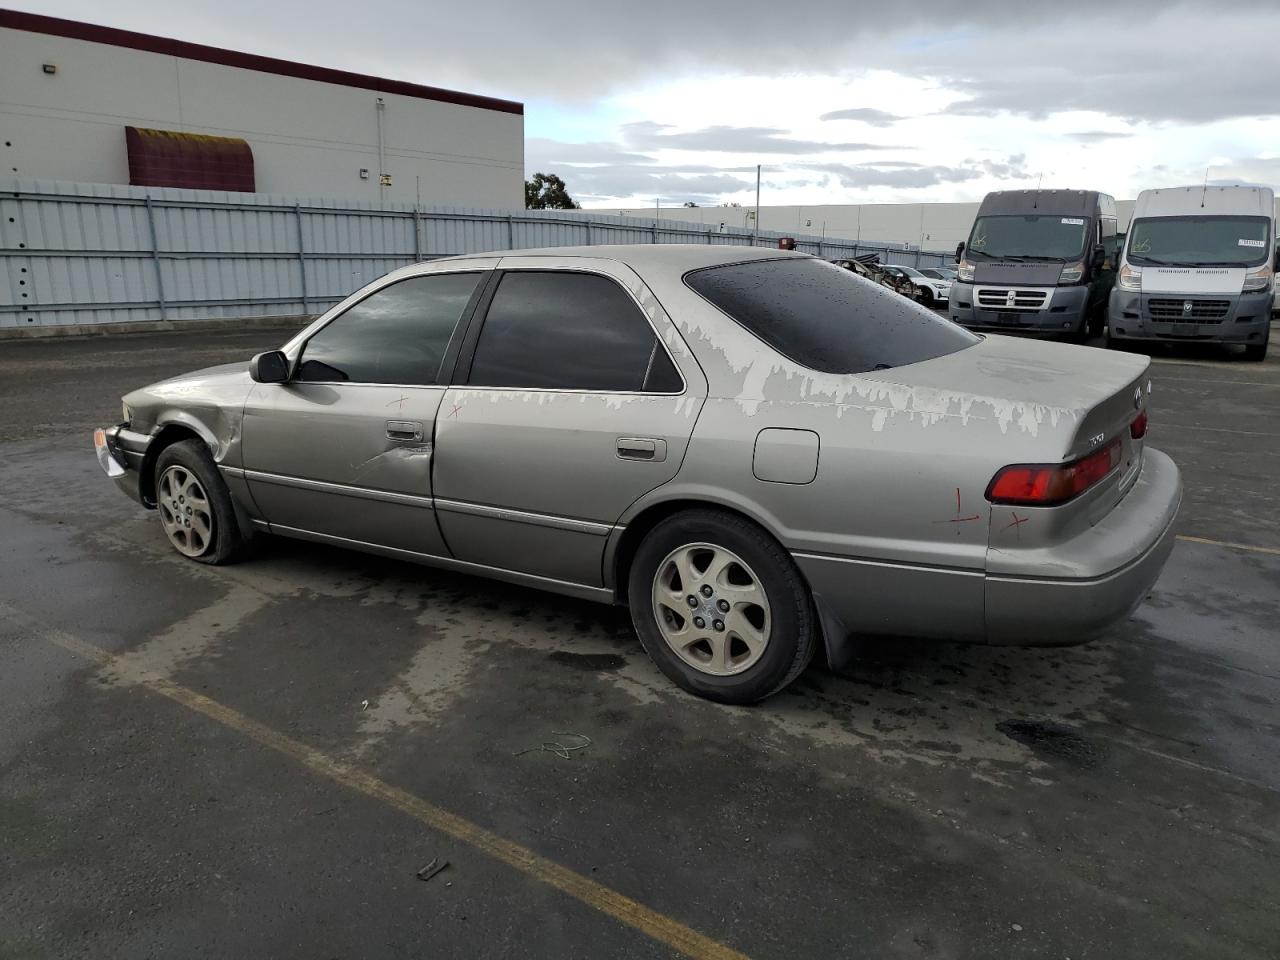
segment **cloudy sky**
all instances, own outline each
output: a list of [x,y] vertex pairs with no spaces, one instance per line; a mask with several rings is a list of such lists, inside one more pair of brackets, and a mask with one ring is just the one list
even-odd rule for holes
[[58,0],[10,3],[22,9],[522,101],[526,106],[527,169],[559,173],[584,206],[754,202],[755,164],[764,164],[764,203],[779,204],[975,200],[991,189],[1036,185],[1101,189],[1125,199],[1146,187],[1211,181],[1280,183],[1280,1],[1236,0],[1228,6],[1203,2],[923,0],[909,2],[657,0],[636,3],[493,0],[473,4],[368,0],[362,3],[160,0]]

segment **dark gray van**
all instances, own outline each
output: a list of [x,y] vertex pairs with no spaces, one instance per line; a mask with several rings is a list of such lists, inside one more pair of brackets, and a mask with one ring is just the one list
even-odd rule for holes
[[951,288],[948,305],[951,319],[971,329],[1017,330],[1077,338],[1102,331],[1108,297],[1115,281],[1114,265],[1122,238],[1118,237],[1116,205],[1113,197],[1096,191],[1064,190],[1025,190],[990,192],[982,202],[968,240],[957,247],[958,275]]

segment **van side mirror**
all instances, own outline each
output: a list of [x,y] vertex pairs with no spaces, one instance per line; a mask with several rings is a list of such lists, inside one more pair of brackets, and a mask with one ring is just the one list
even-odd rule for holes
[[260,353],[252,358],[249,367],[250,376],[256,383],[283,383],[289,380],[289,362],[283,351],[275,350]]
[[1101,244],[1097,244],[1093,247],[1091,262],[1093,268],[1098,269],[1102,267],[1105,262],[1106,256],[1106,252],[1105,247]]
[[1278,247],[1275,252],[1273,267],[1273,270],[1280,271],[1280,247]]
[[962,240],[957,246],[955,253],[955,262],[959,263],[962,258],[965,248],[965,244]]

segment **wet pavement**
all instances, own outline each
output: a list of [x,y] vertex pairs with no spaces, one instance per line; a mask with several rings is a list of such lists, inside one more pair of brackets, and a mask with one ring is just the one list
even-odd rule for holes
[[[187,562],[167,547],[155,517],[121,497],[95,463],[88,431],[117,419],[120,393],[145,382],[273,347],[284,335],[261,330],[0,343],[0,491],[0,957],[663,957],[672,955],[778,957],[1275,957],[1280,934],[1280,488],[1280,356],[1254,365],[1208,350],[1157,353],[1150,442],[1178,460],[1187,488],[1178,544],[1160,581],[1129,623],[1087,647],[1022,650],[891,640],[872,642],[838,675],[814,665],[791,689],[753,709],[697,701],[672,687],[643,655],[623,611],[301,542],[271,541],[255,560],[216,570]],[[424,883],[415,874],[436,856],[451,865]]]

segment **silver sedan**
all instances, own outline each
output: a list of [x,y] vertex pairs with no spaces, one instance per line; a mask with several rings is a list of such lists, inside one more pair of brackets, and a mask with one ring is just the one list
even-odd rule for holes
[[437,260],[395,271],[345,299],[275,352],[151,385],[125,396],[124,422],[94,434],[100,463],[133,497],[154,510],[173,548],[196,562],[231,562],[264,533],[324,542],[629,607],[639,639],[659,667],[682,688],[727,703],[757,702],[795,679],[818,650],[839,665],[862,635],[899,635],[1012,644],[1077,644],[1127,616],[1156,579],[1171,549],[1182,484],[1174,462],[1144,445],[1150,389],[1147,357],[972,333],[854,274],[806,255],[731,246],[652,245],[553,249]]

